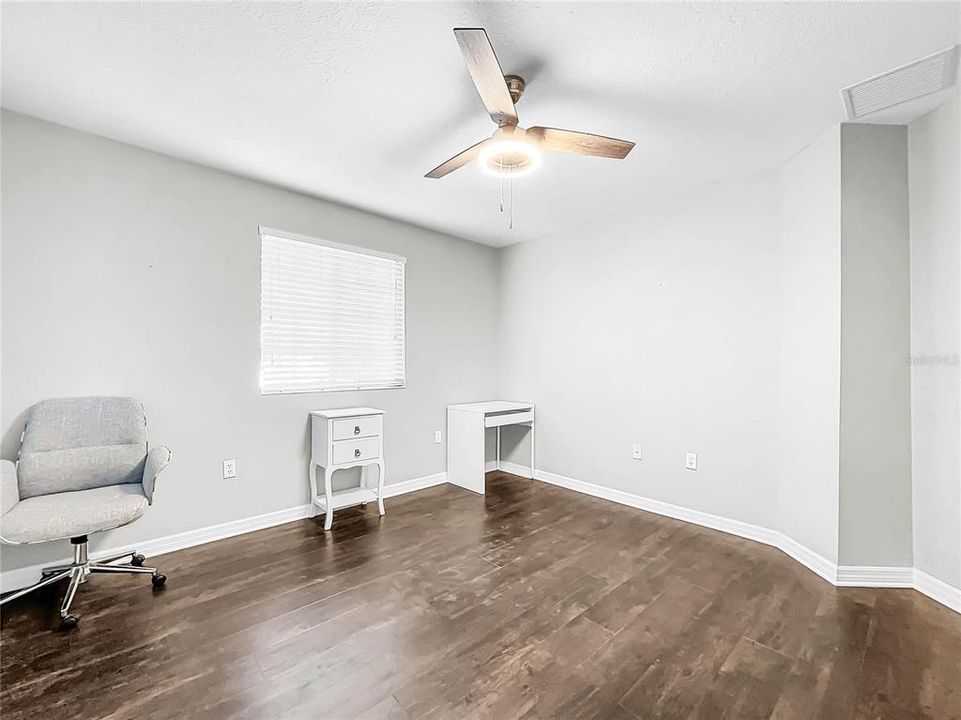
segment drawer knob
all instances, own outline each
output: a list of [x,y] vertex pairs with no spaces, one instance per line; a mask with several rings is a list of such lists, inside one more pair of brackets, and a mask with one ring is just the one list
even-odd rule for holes
[[354,435],[359,435],[361,431],[361,430],[360,426],[355,426],[354,431]]
[[354,452],[354,456],[355,458],[359,458],[361,455],[361,450],[359,449],[355,449]]

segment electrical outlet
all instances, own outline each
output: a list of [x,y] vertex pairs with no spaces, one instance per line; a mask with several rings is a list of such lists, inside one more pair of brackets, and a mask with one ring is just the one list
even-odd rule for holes
[[689,452],[686,455],[685,464],[685,468],[689,470],[697,470],[697,454]]
[[227,459],[222,462],[223,468],[223,479],[231,479],[236,478],[237,474],[236,461],[235,459]]
[[642,460],[642,450],[640,444],[633,444],[632,455],[633,459],[638,460]]
[[440,430],[436,430],[434,434],[434,444],[440,444],[442,441],[442,433]]

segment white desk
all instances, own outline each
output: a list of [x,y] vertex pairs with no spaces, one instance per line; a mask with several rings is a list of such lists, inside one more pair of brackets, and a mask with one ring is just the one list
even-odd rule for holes
[[491,401],[447,405],[447,480],[451,483],[480,494],[485,493],[485,429],[493,427],[497,429],[497,462],[499,468],[500,456],[500,428],[506,425],[522,425],[530,427],[531,450],[530,467],[530,478],[534,477],[534,404],[530,402]]
[[[366,407],[354,407],[329,410],[311,411],[311,455],[309,477],[312,505],[325,513],[325,530],[331,530],[334,510],[374,501],[378,503],[379,515],[384,516],[383,491],[385,476],[385,464],[383,454],[383,410]],[[337,491],[332,490],[331,479],[334,471],[361,466],[361,487]],[[371,465],[377,465],[379,471],[376,487],[369,482],[368,471]],[[317,475],[318,469],[323,472],[322,484]]]

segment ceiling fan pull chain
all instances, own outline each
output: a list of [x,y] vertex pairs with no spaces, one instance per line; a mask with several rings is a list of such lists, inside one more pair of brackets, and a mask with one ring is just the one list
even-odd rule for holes
[[513,221],[513,207],[512,184],[512,175],[508,174],[508,229],[512,231]]

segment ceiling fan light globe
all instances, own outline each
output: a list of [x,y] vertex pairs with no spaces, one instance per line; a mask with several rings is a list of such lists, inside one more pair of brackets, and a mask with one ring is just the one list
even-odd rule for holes
[[540,148],[534,143],[527,140],[515,139],[499,139],[483,148],[478,158],[481,169],[487,174],[499,177],[520,177],[532,173],[541,165],[542,155]]

